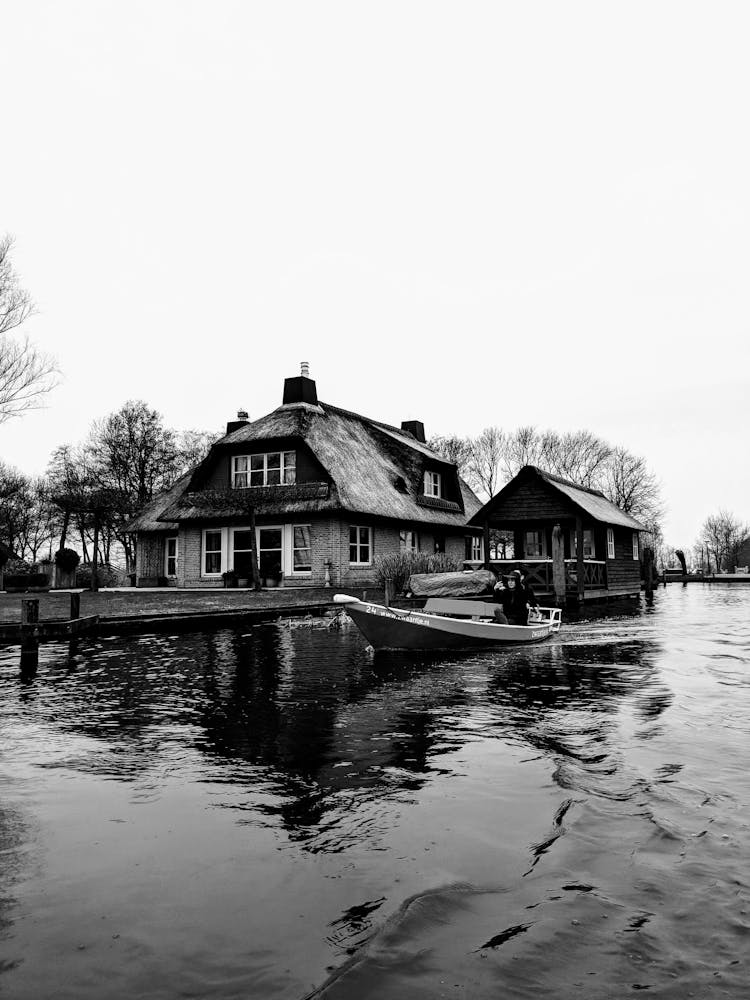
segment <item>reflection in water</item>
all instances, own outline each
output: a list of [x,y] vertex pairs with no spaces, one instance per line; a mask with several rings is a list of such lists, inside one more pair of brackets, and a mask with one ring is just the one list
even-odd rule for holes
[[[0,710],[5,756],[14,770],[0,821],[7,865],[2,877],[0,944],[14,941],[10,965],[33,945],[23,934],[42,899],[50,921],[50,952],[76,985],[70,996],[95,997],[107,968],[109,995],[214,995],[303,996],[335,968],[322,993],[332,996],[405,995],[434,995],[434,976],[452,970],[481,996],[495,995],[500,981],[511,995],[531,995],[532,982],[513,955],[534,964],[538,995],[559,995],[552,971],[566,970],[580,950],[569,930],[586,922],[598,997],[650,983],[634,976],[632,937],[641,936],[643,955],[658,955],[664,976],[684,986],[682,960],[663,960],[675,940],[702,956],[703,938],[684,944],[691,918],[680,915],[681,930],[665,918],[673,892],[706,885],[700,903],[729,938],[733,920],[713,886],[726,880],[741,839],[747,704],[727,700],[725,691],[747,692],[747,603],[736,604],[735,625],[705,649],[708,611],[703,594],[675,589],[657,594],[648,613],[631,606],[579,616],[551,644],[460,656],[370,655],[354,628],[260,626],[250,630],[86,641],[73,656],[65,646],[43,645],[37,672],[18,673],[18,648],[0,654]],[[88,954],[85,977],[71,964],[78,945],[65,937],[64,926],[100,928],[105,898],[122,926]],[[42,995],[54,964],[41,955],[5,971],[6,980],[19,997]],[[162,898],[187,916],[175,924],[158,920]],[[167,986],[157,989],[156,947]],[[35,857],[46,857],[47,875],[34,874]],[[204,949],[206,923],[215,928],[210,949]],[[121,960],[111,949],[126,937]]]

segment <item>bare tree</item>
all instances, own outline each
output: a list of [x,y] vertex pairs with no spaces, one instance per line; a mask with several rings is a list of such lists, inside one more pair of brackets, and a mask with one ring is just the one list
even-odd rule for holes
[[179,475],[186,472],[198,465],[207,456],[212,445],[224,436],[224,431],[214,432],[191,429],[183,431],[176,435],[177,463]]
[[644,459],[631,453],[625,448],[619,446],[613,449],[604,467],[599,486],[606,497],[627,513],[631,514],[647,525],[660,522],[664,512],[659,481],[655,475],[649,470]]
[[459,475],[466,478],[471,457],[471,440],[454,435],[442,436],[438,435],[430,438],[427,443],[429,448],[441,455],[448,461],[453,463],[457,466]]
[[469,484],[482,496],[487,499],[491,498],[497,490],[500,480],[500,465],[505,453],[506,439],[502,430],[497,427],[486,427],[477,438],[469,439],[470,443],[469,455],[466,467]]
[[20,326],[35,310],[29,293],[22,288],[12,265],[10,255],[13,244],[11,237],[0,238],[0,423],[29,409],[40,405],[41,398],[57,384],[57,368],[53,359],[37,350],[27,338],[17,338],[10,333]]

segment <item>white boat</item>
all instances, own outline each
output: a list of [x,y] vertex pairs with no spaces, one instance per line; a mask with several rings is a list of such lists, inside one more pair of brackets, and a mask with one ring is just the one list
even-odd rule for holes
[[561,623],[561,611],[557,608],[535,608],[530,610],[530,619],[527,625],[501,624],[493,619],[498,605],[466,600],[432,598],[427,601],[423,610],[403,610],[362,601],[349,595],[336,594],[333,601],[342,605],[374,649],[403,649],[426,650],[472,648],[511,644],[522,644],[543,641],[559,630]]

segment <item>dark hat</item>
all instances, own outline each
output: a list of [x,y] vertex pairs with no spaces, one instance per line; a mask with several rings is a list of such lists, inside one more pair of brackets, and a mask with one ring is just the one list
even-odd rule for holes
[[520,579],[522,575],[521,571],[519,569],[515,569],[512,571],[512,575]]

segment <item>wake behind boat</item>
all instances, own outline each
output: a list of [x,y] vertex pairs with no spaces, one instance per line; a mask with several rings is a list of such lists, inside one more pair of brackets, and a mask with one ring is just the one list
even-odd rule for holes
[[362,601],[349,595],[336,594],[333,601],[345,606],[347,612],[374,649],[400,649],[429,650],[470,648],[538,642],[547,639],[561,627],[560,608],[534,608],[535,618],[526,625],[502,624],[492,620],[497,605],[480,602],[432,598],[426,602],[424,610],[403,610]]

